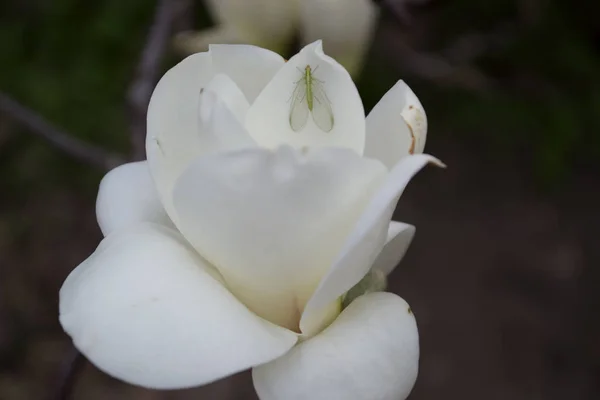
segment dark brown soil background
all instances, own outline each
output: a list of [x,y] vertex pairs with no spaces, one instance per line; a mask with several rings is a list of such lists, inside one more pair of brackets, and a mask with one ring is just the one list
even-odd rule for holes
[[[417,225],[417,235],[405,259],[391,277],[390,290],[404,297],[411,305],[419,322],[422,355],[419,379],[409,400],[527,400],[600,399],[600,179],[598,159],[588,156],[599,141],[579,142],[569,152],[573,157],[551,185],[541,184],[537,153],[547,132],[538,127],[541,134],[523,137],[499,149],[488,133],[509,111],[497,108],[487,121],[463,128],[461,120],[449,119],[444,112],[456,98],[436,92],[437,86],[467,86],[478,94],[481,89],[474,75],[428,76],[421,64],[406,63],[403,43],[433,43],[424,30],[440,37],[446,33],[434,20],[442,6],[425,9],[407,36],[380,29],[375,48],[392,59],[399,58],[401,76],[413,77],[423,91],[425,106],[432,105],[427,150],[448,164],[448,170],[428,168],[412,181],[400,202],[395,218]],[[57,291],[70,271],[93,251],[101,238],[94,214],[94,193],[101,174],[86,166],[62,159],[66,156],[19,128],[12,119],[0,114],[0,355],[0,400],[52,399],[72,352],[70,341],[57,324]],[[84,362],[74,383],[73,400],[182,400],[189,399],[256,400],[248,372],[199,389],[168,392],[144,390],[118,382]],[[501,62],[487,70],[499,76],[501,86],[510,81],[515,91],[510,104],[535,91],[529,99],[533,107],[548,96],[543,80],[574,94],[556,78],[541,78],[525,66],[518,74]],[[479,94],[467,104],[472,119],[484,112],[480,107],[487,95]],[[592,84],[573,71],[567,83],[580,79],[584,91],[578,99],[592,94]],[[554,116],[552,110],[536,109],[533,121],[546,121]],[[595,44],[594,62],[598,60],[596,27],[583,35]],[[542,48],[530,43],[527,52],[542,63]],[[585,138],[598,138],[599,132],[587,126]],[[584,114],[597,118],[598,108],[591,108]],[[118,148],[126,141],[113,139]],[[568,146],[560,143],[554,153]],[[115,109],[126,109],[120,102]],[[538,2],[520,1],[530,5]]]

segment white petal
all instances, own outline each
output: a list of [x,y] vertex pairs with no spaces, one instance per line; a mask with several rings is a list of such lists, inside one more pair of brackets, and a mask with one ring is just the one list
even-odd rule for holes
[[444,165],[432,156],[422,154],[404,157],[400,162],[389,174],[386,181],[378,190],[364,211],[345,243],[335,262],[332,266],[307,304],[300,324],[301,330],[305,333],[315,331],[309,324],[312,313],[317,312],[355,285],[367,274],[386,242],[389,224],[398,199],[413,176],[428,163]]
[[[247,146],[250,141],[243,128],[243,121],[249,104],[247,98],[252,99],[271,78],[284,62],[277,54],[252,46],[241,45],[233,46],[222,45],[211,47],[210,52],[196,54],[186,58],[166,73],[155,88],[148,109],[146,148],[148,161],[160,196],[169,215],[173,219],[174,215],[171,199],[173,183],[193,159],[207,153],[226,150]],[[203,95],[213,93],[231,110],[231,114],[239,117],[239,122],[225,122],[229,126],[239,124],[233,133],[220,129],[215,131],[214,126],[199,118],[199,112],[201,91]],[[221,138],[224,133],[229,138],[225,141]],[[218,74],[223,74],[219,79],[213,80]],[[220,111],[221,117],[228,111]],[[212,131],[206,126],[213,126]]]
[[[274,148],[284,143],[299,148],[307,146],[335,146],[353,149],[359,154],[363,153],[365,137],[365,122],[363,105],[358,92],[348,72],[333,59],[323,53],[320,40],[304,48],[281,68],[252,105],[247,115],[246,126],[250,134],[263,147]],[[292,95],[296,87],[296,82],[303,78],[304,70],[307,65],[311,66],[315,78],[323,82],[319,84],[330,101],[334,119],[333,128],[327,133],[317,127],[311,115],[305,127],[296,133],[290,126],[290,113]]]
[[[304,153],[286,146],[273,152],[265,149],[250,149],[204,157],[194,162],[177,183],[174,193],[174,204],[179,215],[178,227],[190,243],[221,272],[229,287],[248,307],[259,315],[282,326],[297,330],[299,318],[305,304],[323,275],[331,265],[364,208],[385,177],[387,171],[378,161],[365,159],[346,149],[313,149]],[[331,298],[328,308],[334,307],[335,298]],[[316,318],[315,323],[322,323],[322,318]],[[331,315],[329,311],[318,315]]]
[[344,399],[361,400],[404,400],[411,391],[418,374],[419,344],[417,327],[413,314],[406,302],[394,294],[381,292],[368,294],[358,298],[324,331],[310,340],[300,343],[284,356],[272,362],[252,369],[254,385],[260,400],[340,400]]
[[395,86],[390,89],[368,115],[367,120],[365,152],[366,157],[379,159],[389,168],[393,167],[400,159],[410,154],[419,154],[423,152],[425,145],[427,129],[427,120],[425,112],[417,97],[403,81],[399,81]]
[[373,36],[378,15],[378,6],[371,0],[304,0],[300,3],[301,15],[301,39],[303,44],[307,44],[319,39],[322,39],[328,55],[340,62],[353,76],[358,76]]
[[148,110],[148,130],[146,144],[148,162],[160,197],[167,212],[172,219],[176,218],[172,204],[172,189],[176,180],[192,160],[204,154],[252,145],[252,141],[235,115],[242,119],[249,105],[243,95],[232,80],[222,74],[214,75],[212,71],[212,61],[208,53],[201,53],[187,58],[165,74],[154,91]]
[[186,58],[167,72],[159,82],[154,91],[149,105],[147,117],[147,126],[146,149],[148,162],[160,196],[170,217],[174,217],[170,196],[174,181],[193,159],[207,151],[214,150],[211,138],[201,134],[199,124],[198,111],[201,89],[206,86],[213,77],[212,61],[209,53],[199,53]]
[[202,90],[202,94],[199,99],[200,115],[200,128],[202,131],[203,124],[210,121],[212,108],[203,107],[205,102],[204,97],[210,94],[216,100],[221,100],[225,104],[227,109],[234,115],[236,119],[242,126],[245,120],[246,114],[250,105],[241,90],[229,76],[223,73],[217,73],[211,80]]
[[105,236],[118,229],[125,228],[143,222],[153,222],[167,226],[172,227],[172,223],[165,211],[159,198],[146,161],[124,164],[114,169],[105,175],[100,184],[96,205],[96,212],[98,223],[102,232]]
[[232,80],[224,74],[217,74],[205,87],[199,100],[198,109],[199,128],[206,146],[204,154],[213,152],[226,151],[248,147],[253,147],[257,145],[248,134],[243,126],[243,122],[249,106],[244,96]]
[[[278,54],[269,50],[254,46],[244,45],[211,45],[210,50],[215,70],[228,75],[240,88],[245,95],[248,101],[252,104],[260,93],[276,74],[285,64],[285,60]],[[255,20],[252,24],[256,24]]]
[[60,291],[60,321],[64,329],[73,339],[75,346],[97,367],[112,376],[133,384],[151,388],[171,389],[201,385],[276,358],[293,346],[297,339],[295,334],[258,318],[239,302],[218,280],[218,274],[190,248],[182,237],[173,230],[152,224],[145,224],[110,234],[92,255],[70,274]]
[[377,257],[371,269],[374,271],[381,271],[385,276],[392,272],[402,259],[411,243],[415,233],[415,226],[399,222],[392,221],[389,226],[387,236],[386,243],[380,254]]

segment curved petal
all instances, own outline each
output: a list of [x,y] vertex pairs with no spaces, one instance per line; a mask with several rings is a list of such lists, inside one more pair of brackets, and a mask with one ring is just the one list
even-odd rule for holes
[[311,43],[316,40],[322,39],[328,55],[335,59],[341,64],[354,76],[358,76],[373,36],[378,15],[378,6],[371,0],[305,0],[300,3],[301,23],[301,39],[303,44]]
[[204,154],[247,147],[253,147],[257,145],[247,133],[243,126],[243,122],[249,106],[241,91],[229,77],[223,74],[217,74],[203,89],[199,100],[198,109],[199,128],[202,133],[204,142],[206,146]]
[[167,212],[172,220],[176,218],[172,203],[172,191],[176,180],[194,159],[204,154],[222,151],[254,145],[238,117],[243,117],[247,110],[248,104],[243,95],[230,78],[222,74],[212,75],[210,80],[203,78],[204,69],[211,69],[212,62],[206,52],[187,58],[168,72],[159,83],[154,92],[148,111],[148,131],[146,141],[147,159],[160,197]]
[[[254,102],[259,94],[266,86],[276,74],[285,64],[284,58],[272,51],[259,47],[247,45],[216,45],[210,45],[210,53],[212,57],[215,70],[224,73],[230,77],[243,92],[250,104]],[[257,25],[255,19],[252,25]]]
[[343,295],[342,300],[342,307],[345,308],[358,297],[368,293],[385,291],[387,284],[387,277],[399,263],[404,256],[411,242],[415,232],[415,227],[411,225],[399,222],[392,221],[389,225],[386,242],[369,271],[361,280]]
[[[201,89],[201,94],[198,102],[200,114],[199,128],[202,130],[204,124],[210,121],[212,107],[205,107],[206,104],[205,97],[210,94],[214,100],[208,103],[212,105],[216,99],[222,100],[226,107],[240,124],[243,125],[250,105],[241,90],[229,76],[223,73],[217,73],[205,87]],[[211,130],[209,133],[213,133]]]
[[[363,153],[365,137],[365,122],[363,105],[358,92],[348,72],[333,59],[323,53],[321,41],[307,46],[291,59],[278,72],[261,93],[251,107],[247,115],[246,126],[253,138],[262,146],[272,148],[285,144],[300,148],[307,146],[333,146],[353,149],[359,154]],[[317,126],[309,112],[307,123],[300,131],[296,132],[291,128],[290,117],[292,106],[295,102],[292,99],[295,88],[301,83],[307,66],[311,66],[314,78],[320,81],[312,84],[319,87],[322,100],[314,100],[315,104],[325,102],[330,104],[333,117],[333,128],[326,133]],[[303,104],[309,97],[307,89],[307,94],[299,97],[298,104]]]
[[417,326],[411,310],[404,300],[392,293],[370,293],[358,298],[324,331],[310,340],[301,343],[279,359],[253,369],[254,386],[261,400],[322,400],[341,399],[364,400],[403,400],[408,396],[416,380],[418,372],[419,346]]
[[[208,260],[219,269],[232,292],[252,310],[262,317],[282,326],[297,330],[300,315],[306,302],[333,261],[362,211],[385,177],[386,171],[379,161],[364,159],[347,149],[314,149],[303,152],[287,147],[282,147],[273,152],[265,149],[250,149],[204,157],[194,162],[177,183],[174,193],[174,203],[179,216],[178,227],[190,243]],[[336,299],[332,298],[327,306],[331,308]]]
[[303,333],[313,332],[315,328],[309,323],[312,319],[311,314],[317,312],[358,283],[368,272],[383,248],[386,241],[389,223],[398,200],[411,178],[422,168],[430,162],[442,166],[441,162],[432,156],[422,154],[404,157],[400,162],[389,174],[386,181],[378,190],[360,217],[353,230],[346,240],[342,250],[338,255],[336,260],[321,282],[313,295],[306,305],[300,324]]
[[[247,98],[253,98],[256,94],[271,78],[284,62],[277,54],[252,46],[241,45],[233,46],[212,46],[209,52],[196,54],[186,58],[167,72],[159,82],[154,91],[148,107],[146,149],[148,162],[160,196],[170,217],[175,218],[171,201],[172,189],[175,181],[193,159],[207,153],[248,146],[251,141],[243,128],[243,121],[249,105]],[[226,131],[210,129],[206,119],[199,116],[201,95],[212,93],[223,102],[231,111],[239,120],[228,125],[238,124],[234,134]],[[222,134],[228,134],[228,140],[222,141]],[[212,79],[220,74],[219,79]],[[226,114],[227,110],[219,113]]]
[[206,53],[199,53],[186,58],[167,72],[158,83],[153,93],[148,107],[147,122],[146,150],[148,162],[160,196],[170,217],[174,217],[170,196],[174,181],[193,159],[207,151],[215,150],[210,136],[201,134],[199,124],[198,111],[201,89],[207,85],[214,76],[210,54]]
[[410,154],[419,154],[423,152],[425,145],[427,129],[427,120],[425,112],[417,97],[403,81],[400,81],[388,91],[368,115],[366,122],[366,134],[365,157],[378,159],[385,164],[388,168],[392,168],[400,159]]
[[159,198],[146,161],[123,164],[109,172],[101,179],[96,204],[96,212],[98,223],[102,232],[105,236],[114,231],[144,222],[153,222],[170,227],[174,226],[165,211]]
[[135,385],[161,389],[182,388],[201,385],[273,359],[283,354],[294,345],[297,339],[295,334],[258,318],[239,302],[219,281],[218,274],[189,247],[181,236],[173,230],[152,224],[144,224],[109,235],[92,255],[70,274],[60,291],[60,321],[64,329],[73,339],[75,346],[97,367],[110,375]]
[[404,223],[392,221],[389,226],[385,245],[377,257],[371,269],[373,271],[380,271],[385,275],[387,275],[393,271],[403,258],[411,243],[415,233],[415,226]]

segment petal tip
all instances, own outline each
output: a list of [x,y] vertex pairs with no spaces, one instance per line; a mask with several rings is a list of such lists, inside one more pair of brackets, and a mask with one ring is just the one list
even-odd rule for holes
[[440,168],[446,169],[447,167],[447,165],[440,160],[434,157],[433,156],[429,163]]
[[303,49],[307,51],[312,51],[318,54],[323,54],[323,43],[321,39],[319,39],[307,45]]

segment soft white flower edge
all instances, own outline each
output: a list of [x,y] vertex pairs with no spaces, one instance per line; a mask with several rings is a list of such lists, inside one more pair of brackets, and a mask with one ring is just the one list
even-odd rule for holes
[[426,141],[427,129],[427,118],[423,106],[415,94],[405,82],[400,80],[385,94],[367,116],[366,121],[366,128],[365,157],[375,158],[391,169],[403,158],[411,154],[418,154],[423,153]]
[[102,232],[106,236],[116,230],[133,226],[142,222],[152,222],[170,227],[174,227],[159,198],[146,161],[141,161],[122,165],[108,172],[101,181],[96,202],[96,214],[98,223]]
[[403,258],[407,251],[412,241],[415,234],[416,228],[412,225],[400,222],[392,221],[389,225],[386,242],[384,247],[377,257],[371,269],[373,271],[380,271],[385,277],[393,271]]
[[95,365],[106,373],[129,383],[150,388],[169,389],[199,386],[277,358],[289,350],[297,342],[297,335],[259,318],[238,301],[220,282],[219,274],[195,253],[177,232],[156,224],[142,224],[116,231],[104,239],[96,251],[70,274],[60,291],[60,323],[73,340],[76,347]]
[[253,369],[254,386],[261,400],[324,400],[341,399],[364,400],[404,400],[412,389],[418,373],[419,343],[417,326],[412,311],[406,302],[395,294],[381,292],[364,295],[353,301],[326,330],[309,340],[299,344],[286,354],[272,362]]
[[423,154],[404,157],[389,173],[386,180],[371,200],[363,212],[354,229],[347,239],[335,262],[324,277],[305,307],[300,324],[301,332],[309,334],[320,329],[313,324],[313,313],[317,313],[360,281],[371,268],[384,246],[387,240],[389,224],[396,205],[405,188],[415,174],[426,165],[430,163],[440,166],[445,165],[432,156]]
[[[351,150],[336,148],[312,148],[303,152],[288,146],[281,146],[275,151],[259,148],[210,155],[196,160],[182,175],[175,187],[173,200],[181,232],[200,254],[219,269],[232,292],[252,310],[264,318],[293,330],[297,330],[300,313],[323,275],[331,264],[365,207],[386,177],[386,169],[380,162],[361,157]],[[329,311],[313,320],[318,325],[327,324]],[[333,312],[338,307],[328,307]]]
[[[264,87],[285,63],[284,59],[277,54],[268,50],[248,45],[212,45],[208,52],[194,54],[183,60],[168,71],[161,79],[154,90],[148,106],[146,148],[148,163],[160,197],[169,216],[176,222],[171,199],[173,185],[179,176],[193,160],[206,154],[252,145],[251,140],[243,128],[245,111]],[[207,116],[201,119],[202,99],[205,92],[218,98],[213,100]],[[216,124],[224,124],[236,130],[235,134],[228,134],[226,138],[221,137],[220,132],[215,132]],[[217,82],[211,81],[220,76]]]

